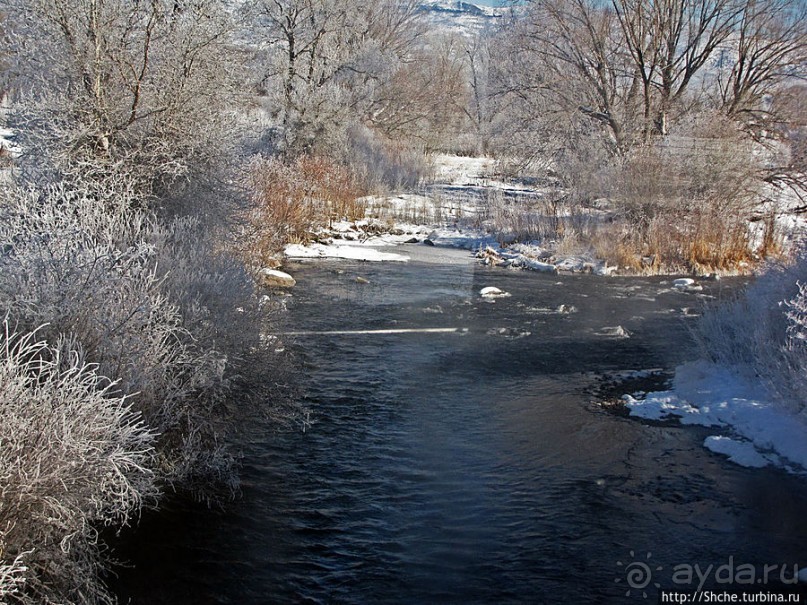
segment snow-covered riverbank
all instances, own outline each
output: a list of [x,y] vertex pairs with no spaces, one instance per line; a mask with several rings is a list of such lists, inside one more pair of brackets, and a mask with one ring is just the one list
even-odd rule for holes
[[731,461],[746,467],[775,466],[794,473],[807,475],[807,421],[804,417],[787,411],[774,403],[775,397],[761,384],[750,380],[731,368],[701,361],[678,366],[671,390],[634,397],[626,394],[624,400],[631,416],[651,420],[678,419],[682,425],[697,425],[716,429],[714,434],[705,439],[704,446],[714,452],[728,456]]

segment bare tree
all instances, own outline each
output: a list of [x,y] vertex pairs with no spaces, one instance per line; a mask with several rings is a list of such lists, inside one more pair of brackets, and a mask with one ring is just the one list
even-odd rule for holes
[[673,105],[683,99],[695,77],[734,29],[742,9],[742,4],[736,0],[611,0],[622,31],[622,40],[634,67],[634,72],[641,83],[644,125],[646,133],[645,142],[649,141],[650,134],[666,135],[668,131],[668,117]]
[[284,147],[306,149],[311,147],[316,136],[320,135],[326,122],[335,119],[341,108],[338,102],[327,104],[328,96],[339,94],[334,82],[348,57],[351,45],[355,44],[360,28],[352,27],[359,18],[356,7],[327,0],[268,0],[257,4],[255,9],[265,32],[265,38],[270,54],[268,68],[260,84],[279,80],[280,98],[276,104],[281,116]]
[[539,0],[531,4],[521,35],[526,52],[527,68],[536,75],[535,81],[529,84],[530,96],[540,96],[549,111],[563,113],[576,112],[605,128],[614,150],[620,153],[630,147],[633,138],[632,121],[636,92],[632,70],[626,58],[622,41],[619,35],[616,15],[594,0]]
[[389,137],[418,142],[428,150],[432,151],[443,148],[449,143],[449,139],[460,130],[460,125],[465,121],[469,98],[463,45],[457,37],[436,38],[426,47],[422,48],[412,55],[412,60],[400,66],[389,78],[378,87],[369,119],[371,124]]
[[[797,114],[805,61],[805,4],[791,0],[610,0],[533,0],[523,18],[509,25],[494,65],[494,100],[507,109],[505,146],[522,140],[529,157],[541,156],[556,172],[574,200],[608,197],[623,213],[643,254],[655,245],[653,231],[670,234],[669,223],[677,211],[688,231],[669,239],[668,259],[676,255],[674,248],[693,250],[684,261],[711,264],[730,263],[757,253],[744,225],[763,195],[777,195],[768,185],[786,184],[803,195],[802,177],[798,173],[805,135],[795,119],[785,124],[785,113]],[[723,217],[739,218],[732,228],[737,238],[725,238]],[[783,139],[790,143],[790,160],[778,141]],[[773,233],[776,213],[772,211],[768,233]]]
[[231,126],[228,111],[234,91],[235,60],[230,43],[231,22],[223,6],[212,0],[2,0],[2,7],[8,12],[10,27],[4,42],[12,59],[12,79],[17,101],[16,122],[29,157],[47,156],[62,173],[78,172],[99,176],[123,168],[139,175],[145,189],[187,175],[194,164],[209,164],[219,157]]
[[367,7],[367,33],[384,57],[406,62],[411,59],[410,53],[423,39],[426,32],[420,16],[421,3],[417,0],[402,0],[398,1],[382,0]]
[[766,96],[773,93],[777,95],[784,94],[786,85],[804,79],[807,62],[807,4],[793,0],[747,0],[732,40],[720,52],[717,81],[722,109],[726,114],[739,120],[755,133],[769,130],[784,117],[775,111],[776,105],[766,101]]
[[540,97],[546,110],[569,111],[574,108],[607,127],[615,151],[623,153],[638,142],[648,146],[654,137],[669,135],[671,118],[677,119],[698,108],[714,106],[714,98],[726,114],[745,123],[770,124],[770,120],[761,120],[771,104],[768,95],[776,96],[786,82],[803,76],[805,60],[805,4],[796,0],[611,0],[609,6],[593,0],[533,0],[523,24],[510,35],[519,39],[517,46],[530,74],[516,84],[517,94]]
[[469,99],[464,111],[473,126],[473,135],[478,142],[477,151],[487,155],[489,149],[491,134],[491,125],[494,118],[494,104],[491,98],[491,55],[490,48],[491,40],[488,32],[481,32],[472,38],[465,41],[463,47],[467,68],[467,75],[469,91]]
[[259,86],[269,96],[270,108],[279,120],[281,145],[284,152],[295,154],[333,143],[346,127],[371,113],[376,89],[407,57],[421,30],[417,26],[417,2],[411,0],[401,3],[385,0],[368,6],[356,1],[332,0],[262,0],[250,9],[251,18],[258,22],[263,40],[260,48],[265,67]]

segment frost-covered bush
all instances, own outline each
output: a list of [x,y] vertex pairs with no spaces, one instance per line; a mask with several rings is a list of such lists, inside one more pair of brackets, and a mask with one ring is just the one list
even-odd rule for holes
[[[160,220],[144,207],[133,179],[117,178],[23,187],[10,184],[0,188],[0,310],[18,333],[37,337],[7,337],[5,375],[0,375],[0,602],[93,603],[111,600],[97,580],[103,559],[96,532],[102,524],[121,525],[161,488],[182,489],[202,498],[218,495],[220,487],[236,488],[237,480],[227,438],[237,420],[254,411],[258,402],[271,420],[290,423],[300,417],[295,404],[273,404],[284,376],[276,370],[274,347],[261,337],[266,314],[243,264],[224,252],[228,244],[219,228],[197,217]],[[141,481],[130,492],[117,480],[134,475]],[[129,459],[139,460],[137,468],[127,466]]]
[[[261,412],[282,424],[297,419],[299,410],[285,398],[275,396],[284,381],[273,346],[261,339],[268,315],[242,262],[227,253],[226,228],[194,216],[161,221],[145,210],[129,179],[120,179],[103,182],[76,182],[38,187],[7,187],[0,190],[0,312],[8,313],[21,330],[32,330],[44,324],[39,336],[54,344],[63,334],[75,338],[85,352],[88,361],[98,364],[100,373],[117,381],[120,392],[133,395],[133,403],[156,433],[159,481],[206,496],[211,485],[236,487],[233,460],[225,445],[235,417],[250,412],[260,400]],[[238,390],[239,407],[232,404],[233,390]]]
[[350,166],[367,188],[374,191],[414,190],[432,175],[433,167],[423,149],[415,145],[387,140],[367,127],[354,127],[346,135],[346,144],[343,149],[343,161]]
[[[785,302],[787,309],[786,315],[788,320],[787,337],[783,352],[785,363],[784,371],[788,379],[787,384],[788,390],[803,412],[807,409],[807,281],[798,281],[798,294]],[[807,263],[802,259],[799,280],[807,280]]]
[[8,598],[19,595],[21,590],[25,583],[25,574],[29,569],[23,564],[23,555],[19,555],[12,560],[7,562],[0,562],[0,603],[6,605]]
[[[89,361],[98,364],[100,374],[116,379],[120,392],[137,395],[133,402],[151,428],[158,432],[159,474],[167,482],[182,484],[191,479],[190,468],[202,471],[197,464],[201,454],[191,447],[209,443],[216,452],[218,407],[228,385],[225,376],[227,358],[210,339],[202,338],[206,325],[212,322],[200,297],[177,305],[175,293],[166,287],[175,268],[169,261],[170,251],[165,248],[164,229],[147,213],[131,208],[137,201],[123,180],[104,187],[96,185],[53,185],[43,188],[8,188],[0,192],[0,306],[22,329],[31,330],[46,323],[40,334],[52,344],[65,334],[79,342]],[[194,267],[176,260],[188,283],[210,271],[198,258]],[[218,459],[209,461],[221,469],[223,463]]]
[[699,325],[699,338],[704,352],[712,361],[731,366],[768,385],[786,407],[801,414],[807,414],[807,250],[802,246],[801,252],[794,264],[787,266],[772,266],[734,300],[716,306],[705,313]]
[[145,425],[141,414],[133,410],[132,401],[116,392],[116,385],[100,375],[96,366],[86,364],[85,354],[74,340],[61,338],[54,346],[39,340],[39,333],[11,334],[7,319],[0,334],[0,517],[0,600],[18,603],[92,603],[113,601],[96,577],[101,562],[97,533],[99,526],[124,524],[157,494],[154,479],[154,435]]
[[180,464],[173,468],[173,473],[183,485],[193,487],[199,496],[211,486],[234,481],[233,460],[227,449],[225,437],[237,419],[257,413],[281,426],[297,422],[301,412],[280,386],[285,380],[285,361],[262,335],[272,327],[267,324],[274,318],[270,308],[262,302],[253,280],[242,261],[221,249],[231,245],[224,230],[196,217],[183,217],[164,224],[153,224],[148,234],[149,240],[155,248],[155,261],[160,270],[160,291],[169,298],[178,311],[183,332],[192,337],[192,351],[208,352],[207,381],[205,388],[186,401],[187,429],[182,431],[181,454],[175,457]]
[[205,0],[183,3],[167,0],[132,3],[122,0],[67,0],[55,6],[50,0],[4,0],[4,35],[0,45],[7,60],[8,91],[13,102],[9,118],[21,145],[27,152],[16,163],[26,174],[37,175],[53,170],[57,174],[77,175],[101,181],[121,172],[134,176],[139,190],[160,193],[176,182],[208,171],[231,153],[237,122],[232,111],[241,69],[240,56],[231,43],[233,28],[231,13],[221,2]]

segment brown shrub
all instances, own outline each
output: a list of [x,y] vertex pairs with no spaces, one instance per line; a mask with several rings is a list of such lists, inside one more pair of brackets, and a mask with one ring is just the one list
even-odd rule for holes
[[353,172],[348,168],[322,156],[302,156],[292,162],[284,162],[276,158],[258,157],[248,168],[248,184],[252,200],[252,204],[246,222],[250,226],[241,250],[252,260],[265,265],[286,243],[303,243],[311,240],[316,231],[339,220],[355,220],[365,217],[365,204],[361,198],[367,194],[367,190]]

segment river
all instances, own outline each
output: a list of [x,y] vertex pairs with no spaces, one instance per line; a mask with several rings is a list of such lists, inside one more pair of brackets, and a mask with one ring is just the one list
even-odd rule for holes
[[[674,588],[673,568],[807,563],[807,487],[804,480],[775,470],[745,470],[702,448],[707,429],[640,422],[596,405],[605,378],[621,371],[659,368],[667,371],[698,354],[688,328],[703,298],[674,290],[669,279],[553,275],[486,268],[470,262],[467,253],[409,246],[412,262],[381,264],[337,262],[298,263],[289,268],[298,280],[282,326],[287,346],[296,356],[313,423],[306,431],[279,432],[258,422],[245,433],[242,495],[220,510],[176,501],[145,519],[117,554],[130,562],[113,585],[123,601],[135,604],[390,603],[621,603],[656,599],[657,585]],[[511,296],[490,301],[478,294],[484,286],[496,286]],[[703,294],[719,297],[727,282],[713,282]],[[627,576],[637,565],[650,575],[640,582]]]

